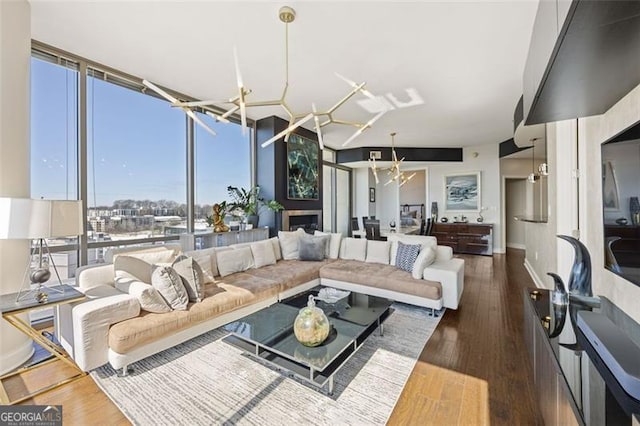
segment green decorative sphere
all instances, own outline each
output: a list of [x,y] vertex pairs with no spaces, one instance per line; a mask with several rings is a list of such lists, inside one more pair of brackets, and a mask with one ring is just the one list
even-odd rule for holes
[[314,296],[310,294],[308,305],[300,310],[294,322],[294,333],[298,341],[305,346],[313,347],[319,345],[325,341],[329,334],[330,330],[330,324],[324,312],[315,306]]

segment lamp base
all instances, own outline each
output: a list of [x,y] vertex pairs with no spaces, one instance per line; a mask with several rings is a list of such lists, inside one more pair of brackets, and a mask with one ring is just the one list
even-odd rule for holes
[[[23,280],[23,285],[16,298],[16,302],[27,300],[29,297],[33,297],[38,303],[47,303],[49,296],[43,284],[49,280],[51,276],[50,266],[52,266],[59,285],[62,284],[60,277],[45,239],[39,239],[37,244],[30,252]],[[38,256],[38,266],[32,269],[31,266],[33,256]],[[63,293],[63,291],[54,287],[46,287],[47,290]],[[37,285],[36,289],[32,289],[32,285]],[[27,283],[27,275],[30,282]]]

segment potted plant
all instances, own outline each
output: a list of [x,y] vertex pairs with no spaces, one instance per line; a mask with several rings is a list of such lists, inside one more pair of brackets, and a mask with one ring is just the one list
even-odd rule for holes
[[248,189],[231,186],[226,187],[231,200],[228,204],[228,206],[231,211],[235,211],[239,210],[243,212],[246,222],[252,224],[254,228],[258,226],[259,216],[261,208],[264,207],[277,213],[285,208],[280,203],[275,200],[266,200],[260,197],[260,186],[256,185]]

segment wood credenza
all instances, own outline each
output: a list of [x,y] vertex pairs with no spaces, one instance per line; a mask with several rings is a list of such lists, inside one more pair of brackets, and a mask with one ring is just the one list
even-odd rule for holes
[[431,235],[436,237],[439,245],[452,247],[454,253],[462,253],[492,256],[493,252],[493,225],[482,223],[436,223],[433,227]]

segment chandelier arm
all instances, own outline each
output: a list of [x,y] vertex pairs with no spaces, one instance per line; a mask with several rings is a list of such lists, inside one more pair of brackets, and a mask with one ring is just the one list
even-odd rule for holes
[[178,99],[174,97],[156,85],[146,79],[142,81],[143,85],[152,90],[163,97],[167,100],[172,103],[178,102]]
[[337,72],[333,73],[339,78],[344,81],[349,85],[354,88],[358,88],[359,93],[360,92],[367,97],[373,100],[377,100],[377,96],[373,95],[370,91],[366,89],[366,83],[364,82],[360,85],[342,75]]
[[365,126],[366,124],[367,123],[362,123],[350,121],[342,120],[338,119],[334,119],[330,121],[330,123],[342,125],[347,125],[352,126],[357,128],[361,128]]
[[215,100],[193,101],[186,102],[178,101],[174,102],[170,105],[173,107],[189,108],[211,106],[215,106],[216,104],[233,103],[238,100],[238,96],[235,97],[228,100]]
[[380,118],[388,111],[385,110],[379,113],[361,127],[348,139],[344,142],[342,146],[345,146],[360,135],[361,134],[368,128],[369,128]]
[[318,137],[318,141],[320,150],[324,150],[324,145],[320,122],[319,118],[317,114],[317,110],[315,104],[316,103],[312,103],[313,118],[314,120],[316,131]]
[[332,106],[326,113],[330,114],[334,112],[345,103],[359,91],[364,85],[364,83],[361,84],[354,88],[345,96]]
[[278,106],[282,104],[281,103],[280,100],[270,100],[268,101],[262,101],[246,102],[245,104],[247,108],[254,107],[274,106]]
[[313,114],[309,113],[306,117],[290,126],[274,136],[270,139],[261,144],[261,147],[264,148],[287,134],[291,133],[294,130],[313,118]]
[[215,136],[217,135],[215,131],[209,127],[206,123],[199,118],[197,116],[192,110],[186,108],[182,108],[185,113],[195,122],[205,129],[208,132],[212,135]]

